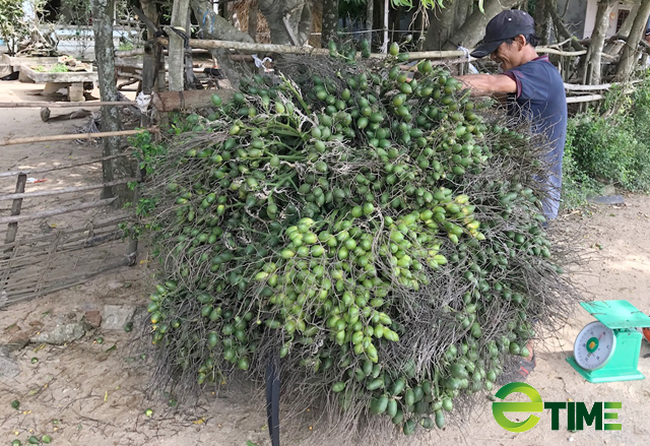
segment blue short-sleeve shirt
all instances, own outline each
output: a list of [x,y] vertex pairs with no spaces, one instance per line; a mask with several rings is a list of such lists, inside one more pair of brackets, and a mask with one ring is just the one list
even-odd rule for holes
[[543,211],[548,220],[556,218],[559,210],[562,173],[562,165],[567,125],[567,107],[565,91],[562,77],[558,71],[550,62],[547,56],[541,56],[525,64],[502,73],[515,81],[517,85],[517,92],[508,96],[508,114],[514,117],[531,123],[533,132],[544,134],[548,139],[550,146],[544,160],[549,164],[548,198],[543,201]]

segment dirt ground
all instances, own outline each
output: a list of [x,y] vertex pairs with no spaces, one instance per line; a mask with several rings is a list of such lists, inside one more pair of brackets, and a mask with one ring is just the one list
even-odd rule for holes
[[[153,364],[143,345],[133,341],[132,333],[99,327],[78,341],[60,346],[33,343],[13,352],[21,372],[14,378],[0,379],[0,445],[19,438],[25,445],[30,435],[50,435],[54,445],[206,445],[245,446],[249,440],[260,446],[269,445],[263,401],[260,391],[231,389],[218,396],[205,394],[192,409],[170,407],[168,395],[156,391],[152,400],[145,397]],[[560,418],[560,430],[551,431],[549,410],[544,412],[538,425],[526,433],[510,433],[498,426],[492,417],[490,401],[486,398],[462,424],[399,442],[407,445],[422,444],[539,445],[573,443],[580,445],[640,445],[650,441],[650,426],[643,411],[644,403],[650,401],[650,380],[601,384],[589,384],[575,372],[565,360],[571,353],[576,333],[592,318],[578,307],[573,322],[552,339],[540,340],[537,350],[538,365],[527,381],[539,391],[543,401],[585,401],[589,406],[595,401],[620,401],[619,419],[622,424],[622,431],[597,431],[589,427],[579,432],[568,432],[564,414]],[[576,243],[588,252],[588,261],[573,276],[586,300],[625,299],[650,315],[650,238],[646,235],[650,222],[650,196],[626,196],[624,206],[597,206],[589,212],[564,215],[557,221],[562,230],[575,235]],[[36,332],[71,315],[101,312],[109,304],[137,306],[146,305],[148,273],[142,261],[137,266],[123,269],[68,290],[0,310],[0,345]],[[65,142],[36,145],[20,145],[1,147],[0,171],[47,165],[72,159],[100,156],[100,147],[80,146]],[[40,120],[37,109],[0,109],[0,138],[69,133],[80,121],[45,124]],[[329,446],[342,445],[341,440],[316,438],[325,428],[312,420],[315,414],[305,414],[304,420],[298,420],[296,430],[282,437],[282,445],[305,446],[315,444]],[[42,86],[3,81],[0,85],[0,101],[21,101],[39,99],[33,96]],[[90,168],[78,177],[49,177],[46,183],[28,184],[28,191],[68,184],[83,184],[84,175],[100,175]],[[644,342],[639,363],[641,373],[650,374],[650,359],[644,358],[650,347]],[[360,446],[386,444],[390,441],[374,440],[353,442]],[[10,192],[13,185],[1,183],[2,193]],[[20,410],[13,409],[10,403],[20,400]],[[144,414],[149,407],[154,412],[150,418]],[[53,109],[53,114],[72,110]],[[6,203],[2,203],[3,216],[7,213]]]

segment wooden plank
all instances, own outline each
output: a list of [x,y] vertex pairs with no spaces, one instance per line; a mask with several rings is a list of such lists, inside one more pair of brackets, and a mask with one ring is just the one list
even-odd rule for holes
[[44,107],[53,108],[61,108],[84,107],[84,108],[94,106],[137,106],[136,101],[99,101],[77,102],[60,102],[38,101],[29,101],[25,102],[0,102],[0,108],[40,108]]
[[71,187],[49,190],[38,191],[25,193],[17,193],[0,196],[0,201],[13,200],[27,198],[31,198],[49,196],[70,193],[87,191],[124,184],[131,182],[137,182],[140,180],[136,178],[128,178],[130,179],[117,180],[105,183]]
[[6,224],[14,222],[18,222],[32,220],[40,218],[44,218],[56,215],[98,207],[109,205],[116,200],[116,196],[112,198],[103,199],[77,205],[52,209],[31,214],[6,217],[0,217],[0,224]]
[[[88,227],[84,227],[82,228],[77,228],[57,230],[58,232],[30,238],[21,238],[14,242],[6,246],[9,247],[21,246],[25,249],[30,250],[34,250],[33,246],[39,243],[50,244],[53,238],[57,237],[61,233],[65,236],[71,236],[88,231]],[[124,212],[110,218],[92,223],[92,229],[102,229],[117,224],[121,222],[130,220],[133,216],[132,214]],[[73,239],[69,239],[67,242],[73,241]]]
[[641,79],[628,82],[622,82],[610,83],[595,85],[583,85],[564,83],[565,90],[570,91],[593,91],[608,90],[616,86],[628,86],[632,85],[637,84],[644,81],[645,80]]
[[37,143],[41,142],[58,141],[82,139],[88,139],[110,137],[135,135],[147,131],[157,131],[156,127],[146,129],[124,130],[120,131],[104,132],[90,133],[76,134],[54,135],[33,137],[17,138],[9,138],[5,137],[4,140],[0,141],[0,146],[4,146],[20,144]]
[[117,154],[105,157],[82,162],[58,166],[47,168],[39,168],[35,169],[14,171],[4,172],[0,172],[0,178],[11,177],[22,174],[39,174],[85,166],[88,165],[101,163],[107,160],[124,157],[129,157],[133,155],[126,153]]
[[170,91],[181,91],[185,90],[185,39],[172,29],[179,30],[189,38],[190,32],[186,25],[188,19],[190,7],[189,0],[175,0],[172,5],[171,20],[171,26],[168,32],[169,38],[168,56],[167,59],[169,67],[168,70],[168,87]]
[[569,97],[568,96],[566,100],[567,104],[572,103],[579,103],[596,101],[604,99],[605,95],[595,94],[590,94],[592,95],[579,96]]
[[152,100],[154,107],[162,112],[167,112],[176,110],[206,108],[213,107],[211,100],[212,93],[218,94],[225,101],[230,100],[234,94],[236,90],[230,89],[220,89],[218,90],[191,90],[179,92],[168,91],[162,92],[154,92]]

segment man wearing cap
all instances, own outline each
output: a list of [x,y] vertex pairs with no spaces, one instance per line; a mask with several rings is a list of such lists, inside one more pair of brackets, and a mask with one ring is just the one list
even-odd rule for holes
[[534,133],[541,133],[547,135],[550,147],[544,158],[549,168],[549,176],[547,186],[547,197],[543,202],[543,211],[548,221],[556,218],[559,210],[563,157],[567,123],[567,109],[565,92],[562,78],[558,71],[550,62],[547,56],[539,56],[534,48],[538,42],[533,18],[523,10],[504,10],[488,23],[484,40],[471,54],[474,58],[482,58],[489,55],[499,66],[501,73],[496,75],[482,74],[468,75],[459,77],[466,87],[470,88],[473,96],[482,96],[489,95],[500,96],[507,95],[508,113],[520,122],[529,122]]
[[[494,95],[499,96],[507,95],[508,114],[520,123],[529,123],[533,132],[544,134],[548,138],[549,148],[543,157],[549,168],[548,181],[546,185],[547,195],[542,203],[543,211],[548,221],[556,218],[559,210],[563,157],[567,125],[567,109],[565,91],[563,81],[558,71],[550,62],[547,56],[539,56],[534,48],[538,42],[533,18],[522,10],[504,10],[488,23],[484,40],[471,54],[474,58],[482,58],[489,55],[500,67],[500,75],[481,74],[461,76],[459,78],[474,96]],[[521,359],[518,370],[506,371],[500,381],[504,382],[525,379],[535,366],[535,357],[531,343],[529,342],[530,357]]]

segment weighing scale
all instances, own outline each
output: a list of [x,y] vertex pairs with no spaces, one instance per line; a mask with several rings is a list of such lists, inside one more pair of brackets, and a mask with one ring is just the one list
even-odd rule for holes
[[581,303],[582,307],[597,319],[584,327],[577,336],[574,345],[574,356],[566,359],[588,382],[596,383],[635,380],[646,378],[637,369],[642,340],[644,336],[637,328],[644,327],[650,327],[650,318],[625,300],[610,300]]

